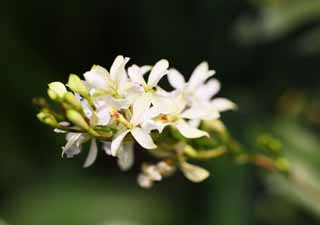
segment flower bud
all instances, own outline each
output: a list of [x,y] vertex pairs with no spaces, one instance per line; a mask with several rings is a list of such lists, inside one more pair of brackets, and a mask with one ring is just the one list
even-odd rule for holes
[[277,158],[279,159],[275,159],[277,160],[275,161],[277,169],[278,169],[282,172],[289,172],[290,168],[290,164],[286,158]]
[[55,117],[51,114],[47,112],[41,112],[37,114],[37,118],[42,122],[48,125],[55,127],[59,125]]
[[147,176],[143,174],[140,174],[137,179],[139,185],[143,188],[151,188],[153,185],[154,181],[152,180]]
[[209,172],[206,170],[198,166],[193,165],[186,162],[182,162],[184,163],[181,163],[181,169],[186,178],[195,183],[198,183],[203,181],[209,177]]
[[67,91],[67,90],[63,83],[59,82],[52,82],[48,84],[49,88],[48,89],[48,93],[49,97],[53,100],[58,100],[62,99],[64,95]]
[[66,92],[63,97],[63,101],[66,103],[68,108],[72,108],[79,112],[83,111],[82,110],[82,107],[80,101],[77,99],[76,98],[71,92]]
[[78,93],[86,98],[90,95],[89,94],[88,90],[81,79],[76,75],[75,74],[71,74],[70,73],[69,78],[67,85],[71,90],[77,93]]
[[68,109],[70,110],[67,110],[66,115],[69,121],[70,121],[74,124],[85,130],[89,130],[89,128],[90,128],[88,124],[81,114],[77,111],[72,109]]

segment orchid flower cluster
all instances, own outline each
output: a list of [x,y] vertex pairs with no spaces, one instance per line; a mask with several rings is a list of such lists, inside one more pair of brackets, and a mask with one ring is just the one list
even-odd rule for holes
[[[237,108],[235,104],[226,98],[214,98],[220,89],[220,84],[218,80],[211,77],[215,74],[215,70],[210,70],[207,62],[200,63],[194,70],[189,80],[185,80],[184,76],[174,68],[169,68],[169,61],[161,59],[152,66],[146,65],[142,66],[134,65],[127,67],[129,58],[119,55],[115,59],[109,71],[101,66],[95,65],[88,71],[83,74],[83,80],[74,74],[70,74],[67,84],[56,82],[49,83],[48,92],[50,99],[57,103],[58,107],[52,108],[43,98],[36,100],[37,104],[41,109],[37,116],[41,121],[53,127],[55,132],[65,134],[67,143],[62,148],[62,157],[72,158],[83,151],[83,144],[88,142],[90,146],[83,167],[89,167],[95,162],[98,152],[98,144],[106,154],[117,158],[118,165],[123,171],[131,168],[134,162],[134,144],[137,143],[159,160],[155,163],[143,163],[142,170],[137,179],[140,186],[147,188],[180,169],[187,179],[193,182],[201,182],[209,176],[209,172],[202,167],[192,164],[189,160],[211,158],[219,156],[225,153],[226,149],[221,143],[211,138],[213,131],[219,131],[222,138],[226,133],[223,123],[219,120],[221,112]],[[167,91],[159,86],[159,81],[166,76],[173,90]]]

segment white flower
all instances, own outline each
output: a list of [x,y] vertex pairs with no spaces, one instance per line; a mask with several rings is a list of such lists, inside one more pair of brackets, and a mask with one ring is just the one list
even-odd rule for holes
[[82,144],[86,136],[87,135],[85,135],[81,133],[74,133],[70,132],[66,134],[66,138],[67,142],[65,146],[63,147],[62,148],[62,158],[65,154],[67,157],[67,158],[71,158],[75,155],[79,154],[81,152]]
[[[82,149],[82,144],[87,141],[91,137],[85,133],[78,133],[68,132],[66,135],[67,144],[61,149],[63,149],[62,154],[62,158],[65,154],[68,158],[72,158],[75,155],[79,154]],[[109,113],[106,113],[102,110],[97,109],[97,112],[93,111],[88,102],[77,94],[76,93],[76,97],[81,103],[82,108],[86,116],[89,120],[91,125],[105,125],[109,123],[110,118]],[[95,161],[97,157],[98,151],[96,140],[95,138],[91,138],[91,142],[90,145],[88,155],[83,166],[85,168],[91,166]],[[63,122],[59,125],[67,126],[70,124],[66,122]],[[61,133],[61,130],[57,129],[55,131]]]
[[[155,90],[159,88],[158,86],[157,86],[162,77],[166,75],[168,72],[169,63],[167,60],[163,59],[157,62],[152,68],[149,66],[144,66],[140,67],[136,65],[132,65],[132,66],[128,68],[128,74],[132,82],[139,84],[142,88],[143,86],[143,92],[141,93],[147,101],[154,103],[152,104],[157,104],[158,99],[161,97],[157,91]],[[146,73],[150,71],[151,69],[147,83],[143,77]]]
[[206,82],[207,79],[215,74],[215,70],[209,70],[207,62],[203,62],[197,66],[193,72],[188,82],[186,82],[182,74],[174,69],[170,69],[168,74],[168,78],[169,82],[183,97],[186,101],[189,106],[194,106],[200,109],[207,108],[203,111],[212,111],[214,114],[214,111],[221,112],[232,109],[236,107],[234,103],[229,100],[225,98],[218,98],[211,100],[213,96],[219,92],[220,88],[220,83],[217,79],[212,79]]
[[130,103],[126,97],[136,91],[136,87],[130,82],[129,82],[125,68],[126,63],[129,61],[129,58],[120,55],[116,57],[110,69],[110,73],[104,68],[95,64],[90,71],[86,72],[84,75],[86,81],[88,85],[91,90],[91,94],[93,95],[95,104],[100,105],[98,106],[107,105],[111,106],[117,109],[124,108],[128,108]]
[[144,120],[144,113],[148,110],[150,106],[150,102],[146,101],[145,96],[140,96],[132,106],[132,115],[129,122],[122,114],[116,111],[112,113],[114,118],[119,121],[122,127],[118,132],[112,142],[111,147],[111,154],[116,157],[117,152],[121,145],[123,140],[127,134],[131,133],[135,140],[143,147],[147,149],[152,149],[157,148],[153,141],[150,135],[150,131],[147,131],[140,126]]
[[[193,108],[186,109],[186,103],[180,95],[176,97],[172,95],[171,99],[167,99],[162,101],[157,105],[152,107],[145,115],[146,121],[143,125],[144,129],[149,131],[156,129],[160,132],[162,131],[164,127],[170,125],[176,127],[182,135],[188,138],[197,138],[210,135],[206,132],[201,130],[189,124],[186,120],[193,119],[202,119],[208,116],[208,113],[204,110]],[[216,112],[215,117],[220,117]]]

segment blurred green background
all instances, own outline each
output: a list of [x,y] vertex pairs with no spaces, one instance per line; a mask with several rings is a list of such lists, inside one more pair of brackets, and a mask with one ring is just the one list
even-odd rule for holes
[[[319,73],[320,57],[320,0],[207,0],[187,1],[183,0],[93,1],[70,0],[42,1],[3,0],[1,4],[0,67],[1,94],[0,177],[0,225],[167,225],[171,224],[202,225],[276,225],[280,224],[303,225],[320,225],[320,79]],[[271,133],[283,142],[285,154],[292,164],[292,176],[289,180],[282,176],[267,173],[253,166],[238,166],[224,159],[214,160],[203,165],[211,170],[212,178],[201,184],[192,184],[179,175],[165,180],[150,190],[142,190],[135,184],[141,158],[147,157],[144,151],[138,151],[136,167],[127,173],[120,172],[114,160],[101,153],[97,162],[90,169],[81,169],[85,154],[71,160],[60,158],[61,147],[64,143],[64,138],[38,122],[35,116],[36,112],[31,103],[31,97],[45,95],[48,82],[58,80],[66,82],[69,73],[82,74],[94,64],[100,64],[108,68],[117,54],[130,56],[133,62],[139,64],[151,64],[162,58],[167,58],[171,63],[185,74],[190,74],[193,68],[203,60],[207,60],[223,84],[221,95],[226,96],[238,103],[239,111],[224,114],[223,119],[233,135],[251,149],[255,149],[257,136],[262,133]]]

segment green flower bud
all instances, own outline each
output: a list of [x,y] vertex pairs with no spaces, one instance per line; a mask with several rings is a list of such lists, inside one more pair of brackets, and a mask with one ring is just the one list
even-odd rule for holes
[[59,82],[52,82],[47,85],[49,86],[48,93],[49,97],[53,100],[58,100],[62,99],[64,95],[67,91],[67,90],[63,83]]
[[75,111],[82,112],[82,107],[80,101],[77,99],[76,98],[71,92],[66,92],[63,97],[64,104],[65,102],[68,109],[69,108],[77,110]]
[[277,160],[276,158],[275,164],[276,162],[276,167],[282,172],[289,172],[290,168],[290,164],[286,158],[278,158]]
[[68,109],[70,110],[67,110],[66,115],[69,121],[70,121],[74,124],[85,130],[89,130],[89,128],[90,128],[88,124],[81,114],[77,111],[72,109]]
[[55,117],[51,114],[47,112],[41,112],[37,114],[37,118],[42,122],[46,124],[54,127],[59,126],[59,125]]
[[81,79],[76,75],[75,74],[71,74],[70,73],[69,78],[67,85],[71,90],[77,93],[78,93],[86,98],[90,95],[89,94],[88,90]]

